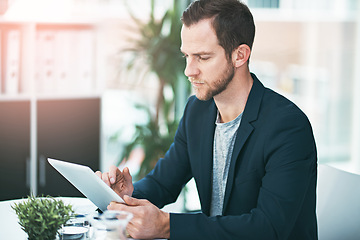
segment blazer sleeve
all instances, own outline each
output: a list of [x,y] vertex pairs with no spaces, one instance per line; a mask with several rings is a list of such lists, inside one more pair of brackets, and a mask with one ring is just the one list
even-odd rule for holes
[[276,115],[276,121],[264,119],[266,123],[259,140],[252,139],[257,145],[257,156],[262,155],[265,166],[265,175],[263,176],[256,207],[246,214],[209,217],[202,213],[194,214],[170,213],[170,236],[172,240],[183,239],[205,239],[209,240],[214,239],[293,239],[291,233],[297,221],[307,221],[305,216],[302,220],[301,212],[303,208],[310,208],[315,210],[315,206],[311,205],[314,201],[304,201],[310,192],[311,198],[316,199],[312,195],[316,190],[317,159],[315,144],[310,124],[305,115],[300,112],[295,114],[291,112]]

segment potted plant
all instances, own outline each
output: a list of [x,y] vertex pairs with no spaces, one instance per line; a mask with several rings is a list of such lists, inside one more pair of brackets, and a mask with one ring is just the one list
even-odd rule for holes
[[[151,107],[142,105],[137,107],[142,109],[148,114],[150,121],[145,125],[137,125],[135,134],[133,140],[125,146],[124,152],[120,158],[119,163],[128,157],[131,151],[136,147],[141,146],[145,152],[145,157],[140,167],[139,173],[137,177],[139,179],[146,175],[154,166],[159,158],[163,156],[172,142],[179,121],[177,112],[182,111],[183,106],[190,91],[190,86],[187,82],[183,73],[185,66],[185,61],[179,49],[181,44],[180,33],[181,28],[180,11],[183,7],[184,2],[174,0],[172,9],[167,10],[161,18],[156,18],[154,13],[155,5],[155,0],[151,0],[151,9],[149,19],[146,23],[137,18],[130,12],[130,15],[136,24],[140,38],[131,39],[128,43],[133,45],[128,48],[121,50],[122,53],[130,53],[131,57],[127,61],[127,70],[136,70],[137,60],[141,63],[145,62],[148,67],[150,73],[155,73],[159,82],[159,88],[157,93],[156,104],[154,113],[150,111]],[[186,85],[180,89],[179,85]],[[165,94],[166,91],[171,92],[171,94]]]
[[66,205],[62,200],[47,196],[48,197],[41,197],[37,198],[32,195],[22,201],[11,206],[15,211],[19,219],[19,223],[22,230],[26,232],[29,240],[51,240],[55,239],[58,232],[62,225],[66,223],[74,212],[71,205]]

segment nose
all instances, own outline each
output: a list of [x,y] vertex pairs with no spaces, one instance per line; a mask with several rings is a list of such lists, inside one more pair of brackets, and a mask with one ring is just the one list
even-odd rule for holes
[[193,77],[199,75],[200,71],[197,65],[197,63],[193,58],[192,60],[189,56],[186,60],[186,67],[184,71],[184,74],[188,77]]

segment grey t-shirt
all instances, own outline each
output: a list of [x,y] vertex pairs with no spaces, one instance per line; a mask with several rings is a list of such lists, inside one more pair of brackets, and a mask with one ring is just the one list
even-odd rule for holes
[[210,210],[210,216],[222,215],[223,205],[226,185],[229,169],[231,159],[234,145],[236,137],[236,133],[241,121],[242,112],[238,117],[231,121],[226,123],[220,123],[219,119],[219,112],[216,121],[216,126],[214,136],[213,159],[212,192],[212,196]]

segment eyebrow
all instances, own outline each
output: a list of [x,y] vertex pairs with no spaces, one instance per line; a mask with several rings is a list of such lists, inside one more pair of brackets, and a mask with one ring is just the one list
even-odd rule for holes
[[[213,52],[199,51],[201,52],[196,52],[189,55],[201,56],[199,55],[212,55],[213,53]],[[187,53],[184,52],[180,49],[180,50],[184,55]]]

